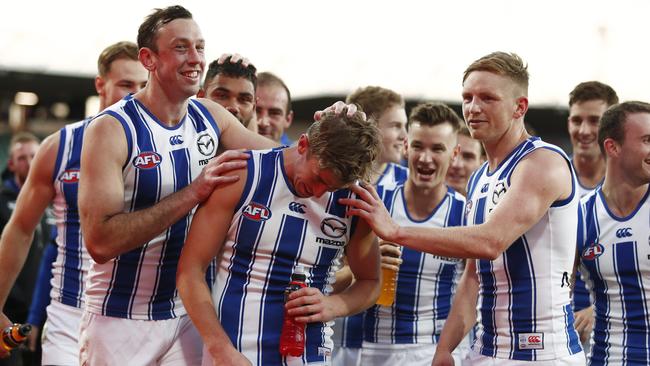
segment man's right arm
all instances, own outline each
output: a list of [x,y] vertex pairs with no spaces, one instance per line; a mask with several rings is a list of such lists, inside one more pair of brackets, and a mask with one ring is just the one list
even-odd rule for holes
[[432,365],[442,366],[453,365],[453,359],[451,355],[453,351],[476,323],[476,304],[478,297],[479,284],[476,272],[476,261],[469,258],[466,262],[466,266],[458,286],[451,309],[442,331],[440,339],[436,348],[436,351]]
[[124,212],[124,183],[122,173],[122,167],[128,157],[126,135],[120,123],[111,116],[105,115],[90,123],[85,132],[81,161],[81,169],[82,175],[79,186],[79,207],[82,230],[89,254],[99,263],[104,263],[124,253],[142,246],[187,214],[190,210],[209,196],[215,186],[236,181],[238,177],[222,175],[232,170],[246,167],[247,154],[236,151],[227,152],[211,160],[201,173],[191,184],[179,191],[166,197],[151,207],[133,212]]
[[[33,160],[28,177],[18,196],[15,209],[0,238],[0,309],[4,308],[5,303],[12,287],[23,266],[28,254],[36,226],[40,223],[41,217],[48,205],[54,197],[53,174],[59,143],[60,134],[58,132],[45,139]],[[12,323],[4,314],[0,313],[0,329]],[[5,355],[4,350],[0,350],[0,358]]]

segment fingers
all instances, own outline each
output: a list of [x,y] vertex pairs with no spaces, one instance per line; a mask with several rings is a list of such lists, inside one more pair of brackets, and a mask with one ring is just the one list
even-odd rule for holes
[[242,65],[242,66],[246,67],[250,65],[250,61],[248,59],[237,53],[231,54],[227,53],[223,53],[217,60],[218,64],[224,64],[229,57],[230,57],[230,61],[228,62],[235,64],[241,61]]
[[347,117],[352,117],[355,113],[360,112],[363,119],[366,119],[366,113],[359,111],[358,107],[354,104],[347,104],[342,101],[338,101],[321,111],[316,111],[314,114],[314,120],[319,121],[325,113],[334,112],[335,115],[340,116],[345,109]]

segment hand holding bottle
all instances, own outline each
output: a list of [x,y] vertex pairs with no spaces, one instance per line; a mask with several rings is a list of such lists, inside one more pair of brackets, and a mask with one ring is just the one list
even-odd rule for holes
[[402,261],[400,258],[401,254],[401,247],[396,244],[384,241],[380,241],[381,263],[382,270],[381,289],[381,293],[375,304],[385,306],[390,306],[394,303],[396,286],[397,272]]

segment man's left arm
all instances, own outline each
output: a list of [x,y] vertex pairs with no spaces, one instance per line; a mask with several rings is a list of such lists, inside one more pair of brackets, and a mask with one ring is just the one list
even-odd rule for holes
[[338,317],[346,316],[358,313],[374,304],[379,296],[380,286],[380,262],[379,251],[375,236],[363,219],[359,221],[348,245],[346,254],[348,263],[354,279],[351,285],[341,292],[330,296],[323,295],[318,289],[307,287],[292,293],[286,305],[289,315],[295,316],[297,322],[325,322]]

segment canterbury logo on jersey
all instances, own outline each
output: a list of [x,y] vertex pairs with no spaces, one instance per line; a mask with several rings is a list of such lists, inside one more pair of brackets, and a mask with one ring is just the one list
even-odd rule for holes
[[632,229],[630,228],[621,228],[616,231],[616,237],[619,238],[631,237],[632,235]]
[[604,246],[599,243],[595,243],[585,248],[582,253],[582,258],[586,260],[593,260],[602,255],[604,251]]
[[247,218],[254,221],[263,221],[268,220],[271,216],[271,212],[269,208],[264,205],[255,202],[251,202],[243,208],[243,215]]
[[304,208],[307,207],[305,206],[307,205],[296,202],[292,202],[289,204],[289,208],[291,211],[299,213],[304,214],[305,212]]
[[132,163],[136,168],[141,169],[150,169],[154,168],[160,164],[162,160],[161,155],[155,152],[149,151],[147,152],[143,152],[139,154],[134,158]]
[[171,145],[178,145],[183,143],[184,142],[182,136],[180,135],[175,135],[170,137],[169,141]]
[[347,225],[343,222],[335,218],[325,218],[321,223],[321,231],[326,235],[332,238],[339,238],[347,233]]
[[73,183],[78,183],[80,176],[79,170],[77,169],[70,169],[60,173],[62,174],[58,177],[61,182],[70,184]]

